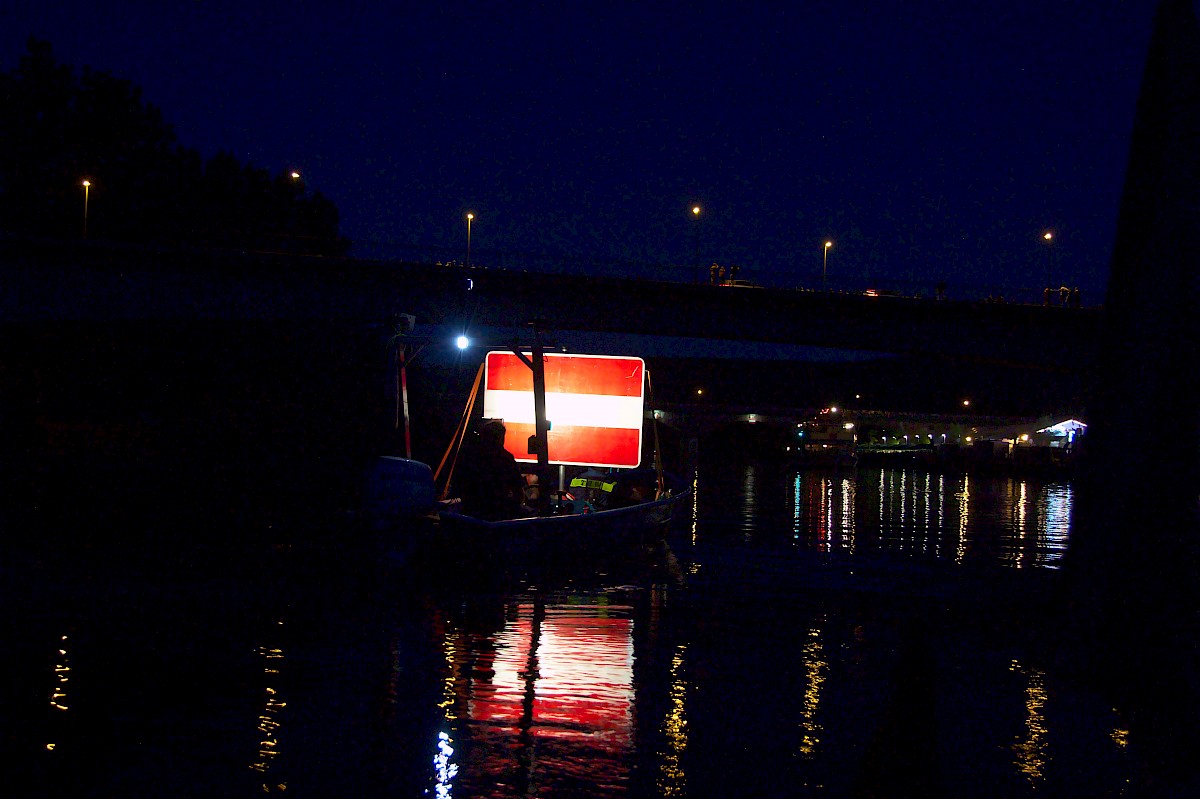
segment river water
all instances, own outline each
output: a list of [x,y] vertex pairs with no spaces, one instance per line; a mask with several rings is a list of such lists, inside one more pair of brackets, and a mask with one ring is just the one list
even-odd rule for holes
[[10,764],[10,795],[131,797],[284,795],[334,797],[1121,796],[1131,773],[1130,736],[1119,714],[1044,656],[1049,604],[1070,538],[1075,495],[1071,484],[875,468],[848,472],[793,471],[747,462],[702,466],[693,479],[695,492],[658,563],[599,571],[584,564],[567,577],[496,584],[467,583],[433,563],[392,564],[355,538],[352,526],[331,528],[321,546],[276,545],[237,552],[202,549],[125,560],[81,546],[4,550],[5,631],[2,715]]

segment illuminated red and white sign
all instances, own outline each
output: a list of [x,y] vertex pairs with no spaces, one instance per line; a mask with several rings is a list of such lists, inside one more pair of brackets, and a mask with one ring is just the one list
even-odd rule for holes
[[[637,467],[641,459],[645,364],[641,358],[545,353],[546,416],[551,426],[548,436],[549,461],[560,464],[608,467]],[[483,417],[504,420],[507,431],[505,445],[518,461],[534,463],[536,458],[528,453],[528,439],[535,431],[535,418],[532,370],[513,353],[497,351],[488,353],[486,359]]]

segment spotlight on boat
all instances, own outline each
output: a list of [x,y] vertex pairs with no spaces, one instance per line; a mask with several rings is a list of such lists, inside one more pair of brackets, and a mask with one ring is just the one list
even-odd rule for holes
[[470,342],[469,338],[465,335],[459,335],[456,340],[456,345],[460,350],[464,350],[470,346]]

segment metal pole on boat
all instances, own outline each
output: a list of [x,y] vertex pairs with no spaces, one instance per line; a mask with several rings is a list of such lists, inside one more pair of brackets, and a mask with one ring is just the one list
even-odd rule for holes
[[530,449],[530,454],[536,454],[539,466],[544,467],[548,465],[548,432],[549,426],[546,416],[546,392],[543,348],[537,337],[535,327],[535,340],[532,351],[533,390],[534,394],[535,416],[535,432]]
[[398,376],[400,385],[400,399],[402,411],[404,431],[405,457],[411,460],[412,454],[410,420],[407,386],[405,352],[406,346],[402,341],[397,347]]

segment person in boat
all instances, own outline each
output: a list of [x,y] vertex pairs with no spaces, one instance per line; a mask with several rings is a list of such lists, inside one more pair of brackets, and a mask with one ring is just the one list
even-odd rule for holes
[[462,502],[461,509],[464,514],[491,521],[535,515],[535,511],[524,503],[526,481],[513,455],[504,448],[505,426],[501,420],[486,420],[475,435],[463,445],[454,479],[455,490]]

